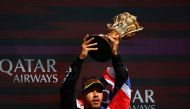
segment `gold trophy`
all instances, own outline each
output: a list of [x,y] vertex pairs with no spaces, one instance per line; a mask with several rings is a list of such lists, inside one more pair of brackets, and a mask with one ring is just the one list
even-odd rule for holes
[[[128,39],[132,38],[135,34],[137,32],[143,30],[143,26],[142,28],[137,21],[137,17],[130,14],[131,13],[125,12],[120,14],[119,14],[114,17],[113,20],[113,24],[107,24],[108,30],[108,34],[119,34],[120,38],[125,40]],[[107,61],[111,58],[112,54],[111,47],[112,47],[110,41],[108,37],[110,36],[103,34],[99,34],[95,35],[90,35],[89,39],[93,37],[95,39],[91,42],[93,43],[97,42],[98,43],[97,48],[98,46],[98,50],[96,51],[90,51],[89,54],[91,57],[97,61],[103,62]]]

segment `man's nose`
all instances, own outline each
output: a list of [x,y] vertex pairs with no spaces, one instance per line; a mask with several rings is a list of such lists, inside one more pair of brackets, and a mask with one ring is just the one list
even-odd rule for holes
[[93,96],[98,96],[98,93],[95,89],[93,92]]

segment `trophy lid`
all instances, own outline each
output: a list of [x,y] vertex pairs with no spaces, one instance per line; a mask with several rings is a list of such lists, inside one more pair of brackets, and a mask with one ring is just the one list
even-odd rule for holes
[[137,21],[137,17],[130,14],[131,13],[125,12],[123,13],[122,13],[118,15],[116,15],[113,19],[113,24],[109,24],[111,23],[107,24],[107,26],[109,31],[117,31],[120,35],[121,38],[126,39],[127,37],[131,37],[133,36],[135,32],[137,32],[141,30],[143,30],[143,26],[142,28]]

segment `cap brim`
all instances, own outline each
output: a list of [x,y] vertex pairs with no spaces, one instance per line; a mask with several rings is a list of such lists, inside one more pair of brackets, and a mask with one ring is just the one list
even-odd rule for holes
[[92,83],[82,89],[82,92],[84,92],[89,89],[93,87],[98,88],[103,90],[104,89],[104,85],[103,84],[98,82],[93,82],[95,83]]

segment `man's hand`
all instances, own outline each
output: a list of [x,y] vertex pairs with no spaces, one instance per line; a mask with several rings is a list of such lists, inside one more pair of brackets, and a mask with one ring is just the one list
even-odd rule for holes
[[[94,46],[97,45],[97,43],[91,43],[94,40],[94,38],[90,38],[90,39],[88,39],[89,35],[87,35],[83,38],[83,42],[81,47],[81,52],[80,52],[79,57],[80,59],[85,59],[88,56],[88,53],[89,51],[95,51],[95,50],[98,50],[99,49],[92,46]],[[88,39],[88,40],[87,39]]]
[[114,34],[109,33],[108,36],[108,37],[112,43],[112,55],[117,55],[118,54],[118,50],[120,42],[120,38],[119,34],[116,33]]

